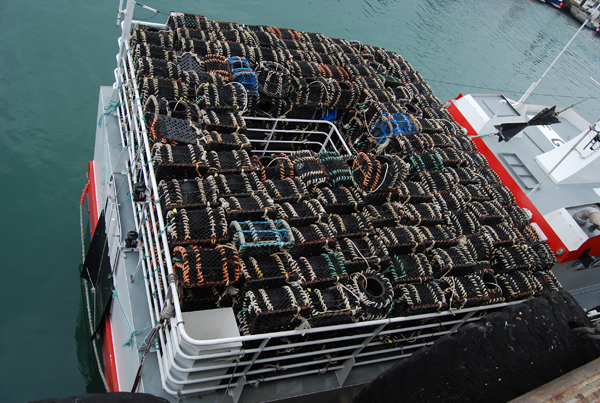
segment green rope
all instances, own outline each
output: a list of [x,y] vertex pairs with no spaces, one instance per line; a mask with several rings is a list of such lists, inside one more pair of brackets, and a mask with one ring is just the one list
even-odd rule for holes
[[115,110],[121,106],[120,102],[116,102],[111,100],[108,105],[104,107],[104,111],[100,117],[98,123],[98,127],[102,127],[102,120],[105,115],[109,115],[112,114]]

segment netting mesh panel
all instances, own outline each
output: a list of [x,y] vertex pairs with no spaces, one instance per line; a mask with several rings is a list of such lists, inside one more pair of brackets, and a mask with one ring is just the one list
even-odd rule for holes
[[152,77],[169,78],[167,79],[182,80],[183,78],[183,74],[180,66],[176,63],[162,59],[155,59],[147,57],[142,57],[137,60],[136,65],[136,77],[138,82],[142,82],[145,76]]
[[299,271],[297,263],[289,253],[277,253],[276,254],[260,256],[249,256],[243,259],[242,264],[242,273],[245,279],[245,286],[251,288],[265,288],[280,287],[293,282],[299,281]]
[[316,289],[310,292],[309,296],[312,302],[312,308],[310,322],[311,326],[320,326],[333,325],[352,322],[360,306],[359,298],[348,287],[341,285],[335,285],[335,286],[323,289]]
[[248,102],[247,97],[247,93],[243,86],[235,83],[226,83],[224,84],[209,84],[200,86],[195,93],[198,105],[201,109],[211,109],[235,111],[242,110],[247,106]]
[[337,243],[335,247],[336,252],[343,258],[346,269],[349,273],[352,273],[372,267],[377,267],[386,263],[390,258],[388,250],[381,238],[375,235],[370,235],[362,238],[345,238],[337,239]]
[[317,223],[306,226],[294,227],[291,228],[294,238],[295,243],[292,249],[292,253],[296,256],[309,253],[314,254],[322,251],[327,244],[334,241],[335,236],[328,225],[321,223]]
[[351,214],[330,214],[328,218],[328,224],[331,229],[337,238],[363,236],[372,233],[374,229],[367,216],[361,213],[353,213]]
[[293,329],[295,327],[303,323],[310,314],[310,310],[311,306],[308,294],[300,287],[293,284],[278,288],[262,289],[247,291],[245,295],[243,304],[244,308],[238,315],[238,319],[241,325],[241,331],[246,335]]
[[205,186],[208,186],[221,196],[247,197],[256,192],[264,193],[265,189],[262,182],[256,172],[244,172],[240,173],[230,173],[224,174],[208,175],[204,178]]
[[448,305],[450,309],[458,309],[473,306],[479,306],[489,303],[490,298],[485,284],[480,276],[473,275],[459,277],[451,276],[447,276],[439,280],[439,285],[445,295]]
[[215,151],[211,150],[206,152],[206,168],[214,172],[223,173],[233,173],[247,171],[254,171],[260,173],[262,166],[256,157],[250,155],[246,150],[235,150]]
[[131,31],[130,42],[132,47],[137,43],[143,43],[170,49],[173,47],[173,33],[169,31],[159,30],[152,30],[142,29],[136,28]]
[[302,201],[310,198],[310,196],[304,182],[297,178],[288,178],[282,179],[268,179],[264,184],[265,187],[268,193],[277,203],[294,202],[298,203]]
[[431,226],[440,225],[445,223],[445,219],[442,211],[438,204],[434,203],[419,203],[415,204],[404,204],[405,222],[409,225],[416,225]]
[[159,59],[173,62],[177,62],[177,53],[171,49],[165,48],[158,46],[145,43],[136,43],[132,48],[132,53],[134,60],[137,60],[144,57],[149,57],[155,59]]
[[321,216],[325,216],[327,213],[319,201],[315,199],[311,199],[309,200],[304,200],[299,203],[293,203],[286,202],[282,203],[277,206],[278,214],[278,218],[286,220],[290,225],[295,226],[308,225],[319,221]]
[[217,110],[201,110],[200,121],[206,130],[211,131],[216,131],[221,133],[246,132],[246,123],[242,116],[239,112],[232,112]]
[[206,155],[202,146],[189,144],[187,145],[177,146],[168,144],[156,143],[152,149],[152,161],[157,179],[191,178],[196,176],[200,176],[200,171],[205,165],[205,159]]
[[182,82],[166,78],[154,77],[144,77],[142,84],[142,104],[145,104],[150,96],[154,96],[159,99],[164,97],[168,100],[181,100],[188,101],[188,87]]
[[424,228],[411,226],[402,226],[390,227],[376,229],[376,232],[380,237],[382,241],[386,246],[390,253],[404,255],[417,252],[421,252],[429,248],[433,243],[433,238],[429,232],[424,231]]
[[206,54],[204,57],[204,64],[206,72],[221,76],[225,81],[230,81],[232,77],[231,67],[226,57],[219,54]]
[[363,201],[362,196],[355,187],[347,187],[333,188],[326,187],[314,189],[314,197],[321,202],[325,210],[329,213],[350,213],[354,211],[359,211],[359,206],[363,206]]
[[433,273],[432,268],[426,256],[420,252],[415,254],[405,255],[393,255],[389,263],[381,272],[384,275],[389,279],[392,285],[415,283],[422,283],[433,279]]
[[324,253],[314,256],[301,256],[297,258],[298,265],[302,284],[304,288],[318,287],[321,288],[332,286],[344,279],[348,277],[344,263],[338,254],[334,253]]
[[229,197],[225,199],[221,199],[221,203],[225,211],[228,220],[250,220],[254,219],[267,218],[274,215],[273,213],[275,208],[273,200],[265,193],[255,193],[245,197]]
[[222,285],[227,286],[235,286],[240,282],[241,270],[240,261],[236,249],[230,244],[224,244],[218,245],[214,248],[204,248],[197,245],[191,245],[186,247],[178,246],[173,249],[173,268],[178,277],[181,284],[185,287],[210,287]]
[[166,215],[167,227],[167,237],[170,245],[185,245],[193,243],[206,245],[226,242],[228,238],[228,233],[227,222],[224,210],[219,207],[215,208],[207,208],[203,210],[192,210],[180,209],[168,211]]
[[502,290],[504,297],[507,302],[516,300],[529,298],[534,295],[537,289],[544,288],[539,283],[533,273],[524,271],[514,271],[516,272],[501,274],[497,274],[498,283]]
[[216,151],[221,151],[244,150],[248,152],[251,151],[251,144],[248,138],[244,134],[236,133],[221,133],[214,131],[203,131],[200,140],[207,150]]
[[206,192],[203,180],[198,177],[191,179],[183,179],[163,180],[158,184],[159,196],[163,210],[172,210],[178,208],[203,208],[210,204],[217,205],[217,198],[215,192]]
[[394,300],[394,291],[392,285],[388,279],[378,272],[373,270],[366,270],[364,271],[355,273],[350,276],[353,282],[353,287],[361,305],[361,309],[357,316],[359,320],[374,320],[386,318],[393,306]]
[[443,293],[438,284],[430,281],[425,283],[420,283],[396,286],[395,291],[396,298],[394,307],[390,315],[393,316],[405,316],[414,315],[437,312],[447,310],[448,306]]
[[154,115],[150,114],[147,115],[148,129],[148,136],[155,142],[169,143],[175,145],[180,143],[189,144],[196,144],[202,132],[198,124],[185,119],[180,119],[164,115]]
[[289,157],[293,164],[294,164],[295,176],[299,177],[305,183],[307,187],[315,186],[327,182],[329,177],[322,166],[316,153],[310,150],[305,150],[292,153]]
[[498,273],[504,273],[521,270],[542,270],[542,263],[537,254],[530,245],[525,244],[523,245],[518,245],[501,247],[494,249],[494,256],[492,260],[492,268]]

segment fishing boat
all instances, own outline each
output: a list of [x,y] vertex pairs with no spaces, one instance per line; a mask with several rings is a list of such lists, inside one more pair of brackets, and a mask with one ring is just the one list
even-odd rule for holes
[[569,10],[572,16],[582,23],[585,23],[587,28],[595,30],[598,30],[600,26],[600,18],[598,10],[598,2],[590,0],[570,0],[571,6]]
[[[543,106],[512,103],[501,95],[468,95],[444,105],[414,68],[398,54],[371,45],[290,29],[214,21],[204,16],[172,12],[165,23],[133,21],[133,0],[120,13],[122,30],[113,85],[100,88],[94,157],[88,166],[88,180],[81,200],[82,238],[87,205],[91,239],[81,272],[94,348],[106,390],[150,393],[172,400],[199,395],[205,401],[264,402],[315,393],[352,391],[418,350],[487,314],[565,288],[577,295],[585,308],[600,305],[594,271],[599,250],[596,179],[588,175],[596,160],[596,128],[568,108],[552,126],[536,126],[529,116],[543,111]],[[524,191],[540,182],[545,169],[552,178],[528,198]],[[499,130],[509,142],[493,144],[485,137]],[[556,168],[551,165],[576,143],[566,163]],[[524,125],[515,135],[506,125]]]
[[539,0],[542,2],[550,4],[555,7],[561,9],[567,10],[571,8],[571,4],[570,0],[560,1],[562,0]]

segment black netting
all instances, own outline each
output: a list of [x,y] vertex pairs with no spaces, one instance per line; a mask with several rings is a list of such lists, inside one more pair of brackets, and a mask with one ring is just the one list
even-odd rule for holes
[[299,281],[299,272],[298,265],[289,253],[276,253],[276,254],[260,256],[249,256],[243,259],[241,268],[245,281],[245,286],[249,288],[266,288],[281,287],[287,284]]
[[312,303],[312,308],[310,322],[311,326],[320,326],[333,325],[352,322],[360,307],[360,303],[358,298],[352,290],[347,286],[342,284],[337,285],[329,288],[312,290],[309,295]]
[[436,246],[443,248],[459,245],[460,239],[457,235],[453,227],[449,225],[438,225],[434,226],[425,228],[431,235],[431,237],[434,241]]
[[319,201],[315,199],[311,199],[309,200],[304,200],[298,203],[293,203],[285,202],[277,205],[278,214],[278,218],[286,220],[291,226],[295,226],[308,225],[320,221],[322,216],[324,218],[327,214],[325,210]]
[[264,185],[270,197],[274,199],[276,203],[293,202],[299,203],[303,200],[308,200],[310,196],[306,187],[300,179],[288,177],[284,179],[269,179],[265,181]]
[[209,84],[200,86],[196,92],[196,98],[198,106],[203,109],[213,109],[231,111],[241,111],[245,109],[248,103],[247,97],[245,88],[241,85],[236,83],[228,83],[213,85]]
[[536,278],[531,272],[515,271],[515,272],[503,274],[498,274],[497,277],[498,284],[501,288],[505,299],[508,302],[515,300],[525,299],[533,296],[536,290],[540,288],[539,283]]
[[394,307],[389,316],[405,316],[423,314],[443,311],[448,309],[448,304],[446,303],[444,295],[438,284],[431,282],[421,283],[396,286],[395,290],[395,298],[396,296]]
[[381,228],[376,229],[376,233],[380,236],[382,241],[391,254],[397,254],[402,255],[425,251],[432,246],[434,240],[431,233],[424,227],[402,226]]
[[253,171],[260,174],[262,167],[256,156],[250,154],[244,150],[233,150],[229,151],[206,151],[206,167],[210,172],[225,173],[233,173]]
[[482,226],[482,231],[486,233],[492,240],[494,247],[504,246],[508,246],[513,245],[518,237],[514,229],[505,223],[501,223],[493,226]]
[[177,62],[177,53],[170,49],[162,48],[159,46],[150,45],[146,43],[137,43],[132,49],[132,56],[135,61],[143,57],[149,57],[153,59],[168,60],[166,61]]
[[214,131],[203,131],[199,142],[204,146],[207,151],[225,151],[244,150],[249,152],[253,149],[250,142],[246,135],[238,133],[221,133]]
[[409,225],[415,225],[432,226],[444,224],[446,221],[443,215],[443,213],[439,205],[435,203],[422,203],[412,204],[408,203],[403,206],[404,218],[405,223]]
[[458,236],[468,236],[476,234],[481,232],[481,225],[474,214],[468,211],[450,211],[446,216],[448,224],[453,226]]
[[447,192],[441,192],[437,191],[433,197],[435,202],[439,204],[444,214],[447,215],[451,211],[467,210],[467,205],[463,198],[456,192],[449,191]]
[[170,245],[188,245],[194,243],[196,244],[207,245],[226,242],[228,239],[228,233],[227,222],[225,212],[221,207],[215,208],[208,208],[201,210],[174,209],[167,212],[166,217],[167,225],[166,229],[167,237]]
[[530,223],[530,215],[522,208],[516,204],[512,204],[504,206],[505,212],[506,210],[507,217],[515,228],[520,229],[526,226]]
[[182,82],[165,78],[155,77],[153,78],[144,76],[142,84],[142,104],[145,104],[150,96],[154,96],[158,99],[165,98],[168,100],[179,100],[188,101],[188,87]]
[[291,252],[294,256],[321,253],[328,244],[333,242],[335,238],[335,234],[331,230],[328,225],[321,223],[317,223],[306,226],[293,227],[291,228],[294,239],[294,245]]
[[539,285],[535,291],[535,295],[541,295],[550,292],[554,291],[558,291],[562,289],[562,287],[550,269],[545,271],[538,271],[533,273],[534,277],[537,281],[536,285]]
[[182,246],[176,246],[173,250],[173,270],[177,274],[180,283],[184,288],[191,287],[235,286],[239,284],[241,273],[240,261],[236,249],[230,244],[217,245],[215,248],[207,248],[196,245]]
[[336,252],[340,254],[349,273],[352,273],[370,268],[380,267],[389,261],[390,257],[388,250],[382,239],[376,235],[370,235],[360,238],[338,238],[335,248]]
[[136,67],[136,77],[138,82],[142,82],[145,76],[152,77],[169,78],[167,79],[182,80],[183,78],[183,74],[180,66],[176,63],[162,59],[155,59],[147,57],[142,57],[137,60]]
[[146,121],[148,124],[148,136],[156,143],[167,143],[175,145],[180,143],[187,144],[197,144],[202,132],[200,125],[189,120],[185,119],[181,119],[165,115],[146,114]]
[[157,46],[168,49],[172,49],[174,44],[173,39],[173,33],[169,31],[149,29],[134,29],[131,31],[130,42],[131,47],[133,47],[138,43],[142,43],[150,45]]
[[232,196],[221,200],[221,205],[225,210],[228,221],[235,220],[241,221],[246,220],[253,220],[262,219],[275,216],[274,211],[275,208],[273,200],[265,193],[255,193],[245,197],[234,197]]
[[159,99],[152,95],[148,97],[148,98],[144,106],[146,124],[151,125],[155,117],[150,115],[164,115],[178,119],[185,119],[197,122],[200,115],[200,110],[196,104],[191,103],[181,100],[169,100],[163,97]]
[[238,319],[241,325],[240,327],[242,332],[247,335],[287,330],[291,329],[304,323],[310,314],[310,300],[307,293],[300,287],[293,284],[278,288],[262,289],[247,291],[244,296],[243,309],[238,314]]
[[486,286],[480,276],[476,275],[471,275],[467,276],[447,276],[439,280],[438,284],[445,296],[449,309],[459,309],[474,306],[481,306],[489,303],[490,299]]
[[292,153],[289,157],[293,164],[294,164],[295,176],[301,179],[305,184],[309,188],[326,182],[330,179],[320,162],[317,154],[310,150],[303,150]]
[[391,227],[405,224],[405,219],[404,212],[402,208],[402,205],[396,202],[387,202],[380,206],[369,204],[365,205],[362,214],[367,220],[373,228]]
[[290,71],[284,65],[274,62],[262,61],[256,69],[255,71],[258,82],[258,91],[270,97],[283,97],[288,95],[291,81]]
[[158,184],[159,197],[163,211],[181,208],[203,208],[209,205],[216,205],[218,201],[215,192],[206,192],[204,183],[202,179],[198,177],[193,179],[181,179],[163,180]]
[[316,188],[314,191],[314,197],[321,202],[325,210],[329,213],[337,213],[346,214],[358,211],[363,205],[362,197],[355,187],[347,187],[333,188],[325,187],[323,188]]
[[190,14],[186,13],[172,12],[169,16],[167,23],[171,30],[175,30],[178,28],[186,28],[206,30],[210,25],[210,23],[205,16]]
[[223,133],[227,133],[240,132],[245,133],[246,129],[246,124],[242,116],[239,112],[233,112],[217,110],[201,110],[200,121],[205,129],[209,131],[215,131]]
[[250,172],[234,173],[211,175],[207,175],[204,179],[205,187],[209,186],[215,192],[221,196],[247,197],[256,192],[259,193],[265,193],[266,189],[264,188],[263,183],[256,172]]
[[332,286],[347,278],[348,274],[343,261],[337,253],[323,253],[315,256],[302,256],[297,258],[300,276],[300,280],[303,287],[307,289],[315,287],[320,288],[324,288]]
[[405,255],[393,255],[389,263],[380,272],[388,278],[393,286],[401,284],[418,283],[422,283],[427,281],[434,280],[432,268],[426,256],[420,253]]
[[542,269],[542,262],[530,245],[525,244],[523,245],[518,245],[502,247],[499,247],[494,250],[494,254],[491,260],[492,267],[496,273],[505,273],[523,270],[538,270]]
[[413,202],[415,203],[428,202],[432,201],[432,196],[430,192],[422,186],[419,182],[415,182],[410,180],[406,180],[398,185],[398,193],[399,201],[404,202]]
[[330,214],[328,218],[328,224],[331,229],[337,238],[363,236],[372,233],[374,229],[367,215],[360,213],[353,213],[351,214]]
[[206,154],[202,146],[192,144],[177,146],[168,144],[156,143],[152,149],[152,161],[157,179],[191,178],[196,176],[200,176],[200,171],[204,169]]
[[225,81],[230,81],[232,77],[232,73],[230,65],[226,57],[219,54],[208,54],[204,56],[204,64],[206,72],[221,76]]

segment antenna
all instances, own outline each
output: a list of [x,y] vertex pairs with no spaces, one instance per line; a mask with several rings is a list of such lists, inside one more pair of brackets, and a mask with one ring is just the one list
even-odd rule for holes
[[520,108],[524,102],[528,97],[535,89],[541,81],[554,65],[570,45],[581,30],[585,27],[587,23],[592,17],[595,13],[600,7],[600,1],[594,10],[590,12],[590,16],[584,22],[573,36],[554,60],[542,75],[539,79],[530,86],[519,100],[514,106],[516,109],[520,109]]

